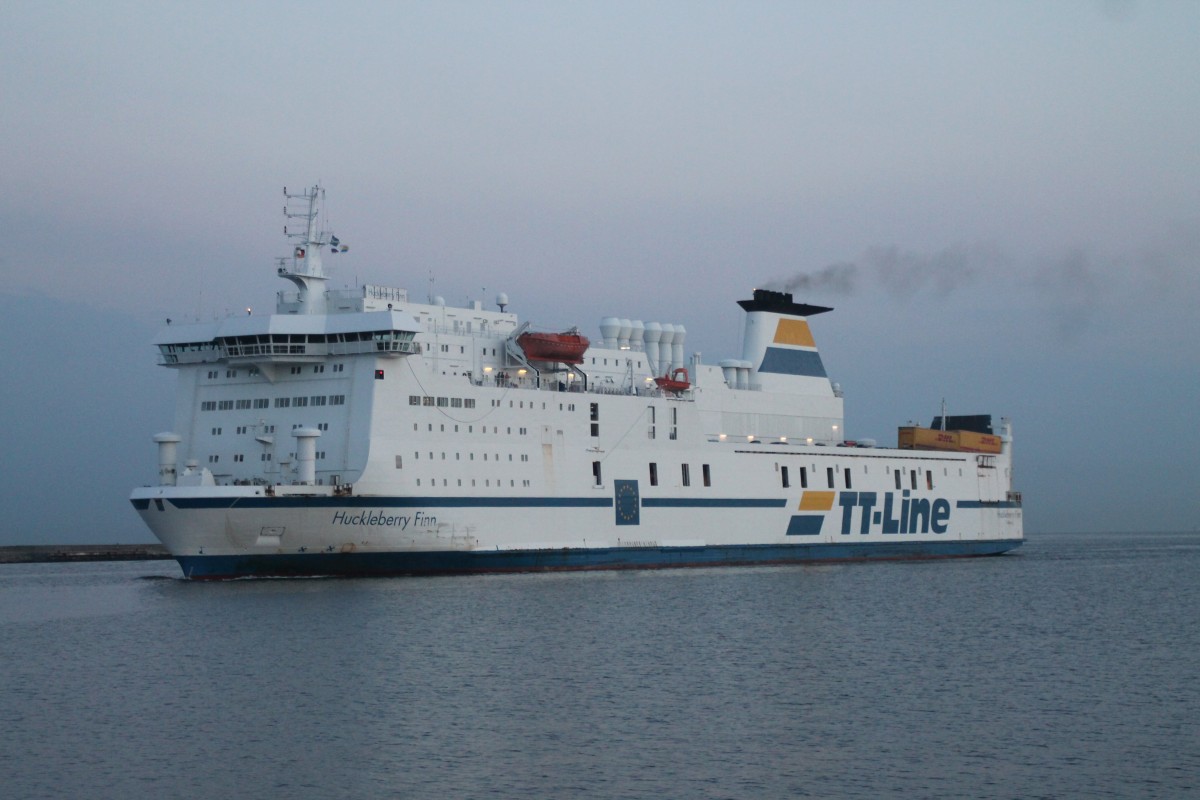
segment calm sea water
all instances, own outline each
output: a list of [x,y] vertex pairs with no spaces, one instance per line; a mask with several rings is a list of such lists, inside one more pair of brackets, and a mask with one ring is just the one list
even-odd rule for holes
[[6,798],[250,797],[556,798],[1011,797],[1200,797],[1200,535],[1035,535],[1018,553],[998,558],[923,563],[385,580],[271,580],[197,584],[182,581],[174,562],[0,566],[0,793]]

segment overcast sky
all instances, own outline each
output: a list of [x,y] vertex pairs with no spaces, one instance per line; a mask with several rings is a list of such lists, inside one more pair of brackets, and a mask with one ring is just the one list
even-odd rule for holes
[[1012,416],[1027,531],[1196,530],[1200,525],[1200,321],[1200,2],[560,2],[312,3],[6,2],[0,14],[0,279],[0,416],[6,426],[0,543],[150,541],[125,497],[155,476],[154,433],[171,428],[174,372],[156,366],[150,339],[161,321],[273,307],[273,257],[284,254],[281,188],[323,183],[333,229],[351,251],[330,261],[337,285],[375,281],[458,302],[508,293],[513,310],[543,326],[579,324],[593,334],[604,315],[684,324],[707,362],[738,356],[742,314],[735,304],[756,287],[792,288],[799,300],[836,307],[811,323],[830,375],[845,388],[848,435],[895,443],[895,427],[914,418],[928,424],[945,397],[950,412]]

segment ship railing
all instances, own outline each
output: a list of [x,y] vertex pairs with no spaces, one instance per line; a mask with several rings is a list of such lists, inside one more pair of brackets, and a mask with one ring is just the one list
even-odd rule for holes
[[590,384],[585,387],[582,381],[563,383],[552,380],[543,380],[540,388],[532,378],[513,378],[501,373],[487,373],[482,376],[469,376],[473,386],[562,393],[617,396],[633,396],[651,398],[665,397],[676,400],[692,400],[691,392],[680,394],[664,392],[655,384],[633,386],[602,382],[598,384]]

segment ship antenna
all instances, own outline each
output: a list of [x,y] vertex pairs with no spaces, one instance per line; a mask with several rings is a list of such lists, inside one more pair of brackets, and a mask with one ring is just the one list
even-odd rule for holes
[[326,241],[326,234],[319,229],[320,204],[324,197],[324,189],[318,184],[299,194],[285,194],[284,214],[287,221],[284,230],[285,235],[294,242],[290,269],[285,256],[282,264],[277,269],[277,274],[295,284],[299,290],[297,299],[300,313],[309,314],[323,314],[326,307],[325,275],[321,259],[321,250]]

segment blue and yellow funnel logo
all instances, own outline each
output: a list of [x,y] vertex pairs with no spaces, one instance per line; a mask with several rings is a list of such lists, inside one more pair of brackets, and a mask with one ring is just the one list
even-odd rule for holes
[[817,377],[827,377],[808,324],[805,319],[780,318],[771,344],[767,348],[758,372]]

